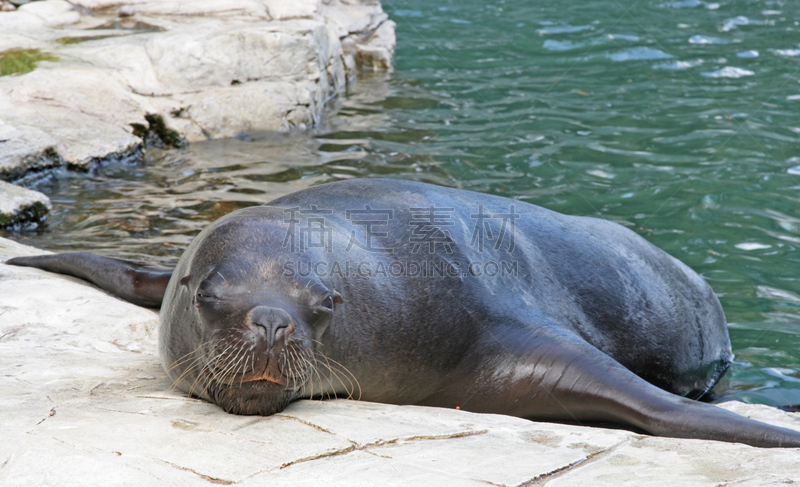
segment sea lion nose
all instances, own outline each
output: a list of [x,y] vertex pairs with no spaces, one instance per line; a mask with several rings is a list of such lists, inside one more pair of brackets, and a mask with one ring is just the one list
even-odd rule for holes
[[248,314],[249,320],[255,325],[262,328],[265,332],[268,347],[272,348],[275,342],[283,336],[292,324],[292,318],[287,312],[281,309],[265,306],[259,306],[252,309]]

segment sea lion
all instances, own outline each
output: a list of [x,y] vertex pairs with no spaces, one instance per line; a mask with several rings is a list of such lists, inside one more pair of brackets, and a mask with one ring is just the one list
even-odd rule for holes
[[230,413],[271,415],[298,398],[335,396],[398,404],[415,404],[512,415],[539,420],[617,423],[656,435],[709,439],[769,447],[800,447],[800,432],[763,424],[695,400],[710,390],[733,360],[722,307],[708,284],[688,267],[619,224],[593,218],[567,216],[516,200],[408,181],[361,179],[320,185],[226,215],[203,230],[186,249],[174,271],[151,269],[139,264],[80,253],[10,259],[7,264],[32,266],[85,278],[130,301],[147,306],[161,306],[159,350],[167,374],[184,392],[216,403]]

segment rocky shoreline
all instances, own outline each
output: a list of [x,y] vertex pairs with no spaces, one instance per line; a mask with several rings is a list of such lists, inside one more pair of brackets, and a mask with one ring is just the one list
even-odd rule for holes
[[[14,181],[28,173],[62,166],[86,171],[102,160],[138,157],[146,145],[173,146],[195,141],[231,137],[250,130],[304,130],[320,121],[326,102],[341,92],[360,69],[390,69],[395,42],[394,24],[383,11],[378,0],[200,0],[188,1],[47,0],[25,3],[14,9],[0,11],[0,64],[7,53],[28,54],[36,68],[29,72],[0,76],[0,180]],[[37,195],[32,201],[6,199],[7,193],[0,190],[0,226],[41,217],[50,204],[45,195]]]

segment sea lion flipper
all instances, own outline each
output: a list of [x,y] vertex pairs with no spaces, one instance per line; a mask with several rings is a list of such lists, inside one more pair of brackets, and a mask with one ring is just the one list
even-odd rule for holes
[[[516,327],[511,333],[499,334],[495,330],[491,339],[506,366],[499,368],[507,371],[507,377],[501,379],[513,393],[513,397],[504,391],[505,402],[510,408],[504,413],[536,420],[553,420],[575,422],[610,422],[636,428],[657,436],[710,439],[718,441],[739,442],[762,447],[800,447],[800,432],[757,422],[713,405],[691,400],[660,389],[641,378],[598,349],[569,332],[545,328],[524,331]],[[461,408],[481,411],[486,408],[479,401],[493,398],[473,397],[478,401]],[[496,354],[491,360],[496,366],[498,358]]]
[[160,307],[173,270],[162,269],[131,261],[100,256],[88,253],[62,253],[58,254],[11,258],[4,263],[11,265],[33,267],[52,272],[69,275],[84,279],[125,300],[138,305],[148,307]]

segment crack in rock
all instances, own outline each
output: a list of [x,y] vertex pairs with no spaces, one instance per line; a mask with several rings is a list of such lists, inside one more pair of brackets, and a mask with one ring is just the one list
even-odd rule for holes
[[517,485],[517,487],[525,487],[537,485],[543,485],[548,481],[560,476],[578,467],[595,462],[609,455],[621,446],[630,442],[631,438],[628,438],[608,448],[589,455],[564,466],[558,468]]
[[[13,338],[23,327],[22,326],[13,328],[7,332],[2,335],[0,335],[0,341],[2,341],[7,338]],[[1,316],[7,312],[7,310],[0,310],[0,316]]]
[[541,485],[540,482],[547,480],[551,480],[552,478],[583,464],[590,458],[586,457],[578,460],[567,465],[558,468],[550,472],[543,474],[521,484],[517,487],[524,487],[536,485]]
[[171,462],[163,460],[159,460],[165,464],[178,469],[192,473],[205,480],[212,483],[224,485],[231,485],[235,483],[234,481],[220,478],[214,477],[200,473],[190,468],[175,464]]
[[41,424],[50,417],[54,416],[56,413],[56,408],[54,407],[50,409],[48,416],[47,416],[37,423],[36,426],[40,425]]
[[343,455],[355,451],[359,449],[356,445],[352,445],[346,448],[335,450],[330,451],[319,454],[306,457],[289,462],[285,463],[277,468],[277,470],[281,470],[297,464],[329,457],[334,456]]
[[[295,421],[313,428],[325,433],[337,436],[336,434],[328,430],[308,421],[299,418],[294,416],[278,413],[280,414],[274,414],[273,417],[279,417],[289,419]],[[355,444],[356,443],[348,439],[351,443]]]
[[90,389],[89,394],[91,396],[95,396],[95,392],[97,389],[102,387],[106,385],[106,383],[102,381],[101,381]]
[[391,460],[393,457],[386,455],[382,455],[378,453],[366,450],[364,450],[364,453],[380,458],[387,459]]
[[293,465],[328,457],[342,455],[355,451],[364,451],[367,453],[375,453],[367,451],[370,448],[380,447],[388,445],[411,441],[451,439],[458,438],[481,435],[488,433],[488,430],[471,430],[454,433],[437,435],[418,435],[406,437],[401,437],[388,440],[381,440],[361,445],[351,440],[347,439],[351,444],[349,447],[326,452],[316,455],[295,460],[284,464],[276,469],[281,470]]
[[150,417],[153,414],[137,411],[127,411],[96,406],[94,408],[100,411],[115,413],[126,414],[138,415]]
[[487,428],[482,430],[470,430],[453,433],[434,435],[418,435],[406,437],[402,437],[389,440],[381,440],[371,443],[366,444],[361,448],[365,448],[378,446],[378,447],[407,441],[430,440],[448,439],[482,435],[488,433]]

